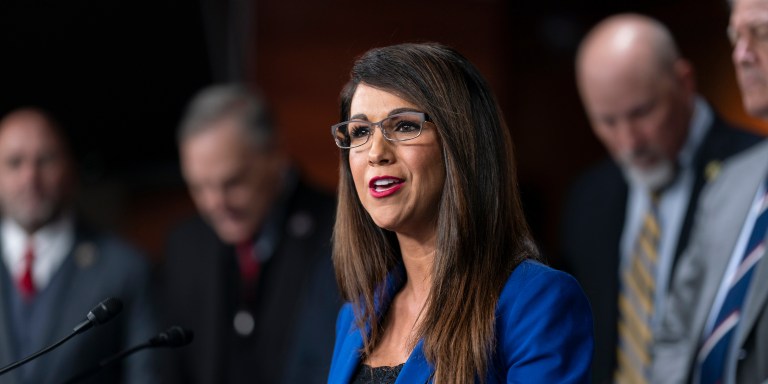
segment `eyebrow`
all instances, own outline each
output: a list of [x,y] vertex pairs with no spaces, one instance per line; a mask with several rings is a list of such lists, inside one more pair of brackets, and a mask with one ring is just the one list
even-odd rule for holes
[[[414,108],[406,107],[402,107],[404,108],[397,108],[390,111],[387,115],[387,117],[389,117],[400,113],[407,112],[419,112],[419,113],[423,112],[419,110]],[[352,120],[364,120],[368,121],[367,115],[365,114],[356,114],[352,116],[349,118]]]

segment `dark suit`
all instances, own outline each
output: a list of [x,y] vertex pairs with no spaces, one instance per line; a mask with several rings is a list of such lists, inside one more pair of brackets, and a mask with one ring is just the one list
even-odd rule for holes
[[[75,234],[75,243],[64,261],[45,288],[37,294],[35,300],[43,300],[51,305],[37,307],[23,326],[43,330],[30,335],[31,344],[23,347],[34,352],[57,341],[70,334],[75,326],[85,320],[87,313],[105,298],[112,297],[121,299],[124,309],[108,323],[93,328],[73,338],[58,348],[27,364],[0,377],[0,383],[59,383],[98,364],[101,360],[129,347],[143,343],[159,331],[152,312],[148,294],[150,271],[146,258],[132,247],[113,236],[97,233],[78,225]],[[14,284],[4,264],[0,262],[0,284],[0,365],[4,366],[29,354],[19,355],[13,323],[13,306]],[[87,383],[159,383],[153,370],[155,351],[143,351],[98,373]]]
[[331,258],[330,244],[335,208],[335,199],[299,183],[284,195],[283,214],[269,216],[271,221],[277,220],[280,231],[273,240],[276,246],[273,255],[262,265],[255,302],[249,307],[256,319],[253,333],[246,337],[238,335],[233,328],[233,319],[240,304],[238,264],[233,247],[223,244],[208,225],[198,217],[183,224],[170,236],[164,265],[158,276],[164,292],[162,306],[168,322],[192,329],[195,333],[195,340],[189,348],[178,351],[176,364],[168,370],[177,377],[169,378],[169,382],[198,383],[325,383],[333,349],[335,316],[342,303],[337,292]]
[[[611,381],[616,363],[617,332],[620,252],[620,243],[623,230],[628,193],[628,186],[619,167],[614,162],[607,160],[590,169],[575,182],[569,191],[562,220],[561,239],[561,249],[564,269],[571,273],[579,280],[590,300],[595,318],[595,357],[593,367],[593,376],[596,384]],[[694,157],[694,180],[674,254],[675,259],[686,248],[699,194],[706,181],[705,169],[712,161],[719,162],[757,143],[761,138],[742,129],[733,129],[715,115],[713,121]]]

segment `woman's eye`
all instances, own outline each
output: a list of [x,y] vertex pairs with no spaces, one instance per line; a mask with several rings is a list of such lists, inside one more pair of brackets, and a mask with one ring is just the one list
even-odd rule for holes
[[350,137],[355,138],[359,138],[367,136],[369,133],[369,127],[366,125],[355,125],[349,127],[349,133]]
[[402,132],[404,133],[411,132],[415,131],[419,129],[419,123],[408,121],[401,121],[399,122],[398,122],[395,128],[396,133],[397,132]]

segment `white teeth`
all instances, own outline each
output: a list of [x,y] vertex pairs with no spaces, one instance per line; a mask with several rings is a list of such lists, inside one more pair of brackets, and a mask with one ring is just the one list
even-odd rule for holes
[[385,186],[390,185],[395,183],[395,181],[390,179],[383,179],[379,180],[374,181],[374,185],[379,186]]

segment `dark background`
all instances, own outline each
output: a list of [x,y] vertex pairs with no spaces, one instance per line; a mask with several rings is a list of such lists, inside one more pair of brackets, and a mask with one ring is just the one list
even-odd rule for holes
[[684,53],[697,68],[700,91],[725,117],[757,130],[768,131],[744,115],[735,83],[725,31],[729,14],[725,0],[541,0],[534,2],[490,0],[449,0],[368,2],[335,0],[308,2],[295,0],[229,1],[199,0],[15,1],[3,0],[0,9],[0,114],[22,105],[39,105],[52,111],[63,123],[73,142],[82,171],[83,207],[91,219],[132,239],[154,257],[159,257],[167,229],[177,220],[193,211],[178,171],[174,132],[187,100],[202,86],[221,80],[241,80],[261,89],[271,102],[280,127],[282,145],[312,182],[331,191],[336,187],[337,152],[327,128],[338,119],[337,97],[354,57],[371,47],[407,41],[438,41],[456,47],[480,68],[497,94],[515,139],[523,198],[538,241],[553,263],[557,263],[557,232],[561,202],[568,184],[587,166],[606,155],[592,135],[583,112],[574,83],[573,58],[579,40],[593,24],[609,14],[626,11],[641,12],[657,18],[669,26]]

